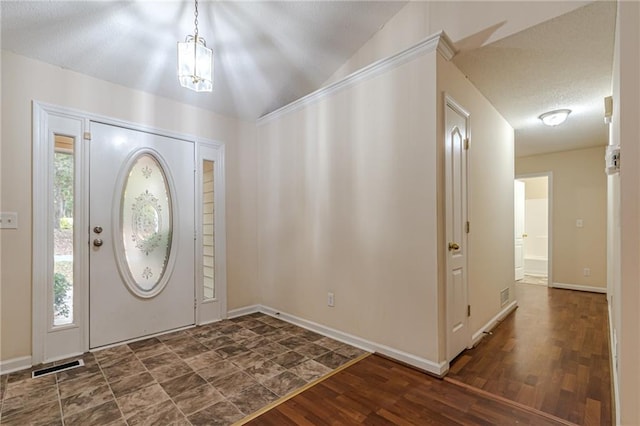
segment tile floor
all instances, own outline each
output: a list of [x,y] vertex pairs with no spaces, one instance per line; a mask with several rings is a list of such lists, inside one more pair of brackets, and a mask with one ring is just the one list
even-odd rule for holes
[[42,424],[51,425],[163,425],[220,425],[231,424],[305,385],[329,373],[334,369],[365,353],[361,350],[260,313],[250,315],[160,336],[83,355],[85,366],[31,380],[31,370],[0,376],[0,423],[10,425]]

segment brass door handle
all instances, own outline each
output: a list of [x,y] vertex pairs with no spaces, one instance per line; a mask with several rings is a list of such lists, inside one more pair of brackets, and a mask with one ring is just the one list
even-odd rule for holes
[[523,239],[524,238],[527,238],[528,236],[528,234],[524,233],[526,234],[522,234]]
[[461,249],[460,248],[460,246],[456,243],[449,242],[448,247],[449,251],[453,251]]

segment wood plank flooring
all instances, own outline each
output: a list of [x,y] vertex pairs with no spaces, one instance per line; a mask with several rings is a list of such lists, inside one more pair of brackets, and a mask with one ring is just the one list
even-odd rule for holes
[[535,285],[516,284],[516,292],[519,308],[492,331],[494,335],[486,336],[476,348],[463,352],[452,364],[448,377],[581,425],[608,425],[612,423],[610,363],[608,335],[608,312],[605,294],[591,293],[549,288]]
[[464,388],[430,376],[377,355],[372,355],[339,372],[247,423],[251,425],[270,425],[277,426],[300,425],[343,425],[358,424],[381,425],[386,424],[409,425],[424,425],[431,424],[444,425],[467,424],[503,425],[510,424],[539,425],[553,425],[566,424],[552,419],[481,394],[476,390]]

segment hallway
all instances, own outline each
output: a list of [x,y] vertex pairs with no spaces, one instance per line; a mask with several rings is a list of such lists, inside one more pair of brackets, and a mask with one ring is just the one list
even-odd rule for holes
[[493,330],[493,334],[485,337],[476,348],[463,352],[452,364],[447,379],[461,382],[577,424],[590,424],[607,425],[612,423],[611,385],[608,326],[606,296],[601,294],[549,288],[541,286],[517,283],[516,295],[519,305],[518,309]]

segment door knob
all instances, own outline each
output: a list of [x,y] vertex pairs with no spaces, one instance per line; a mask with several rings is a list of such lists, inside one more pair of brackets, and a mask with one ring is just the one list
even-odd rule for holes
[[96,226],[96,228],[95,226],[93,230],[94,232],[94,233],[98,234],[102,233],[103,229],[101,226]]
[[93,240],[93,244],[95,247],[99,247],[103,245],[103,240],[98,238]]
[[528,234],[524,233],[526,234],[522,234],[523,239],[524,238],[527,238],[528,236]]
[[456,243],[451,242],[451,243],[448,244],[448,247],[449,251],[453,251],[461,249],[460,248],[460,246]]

